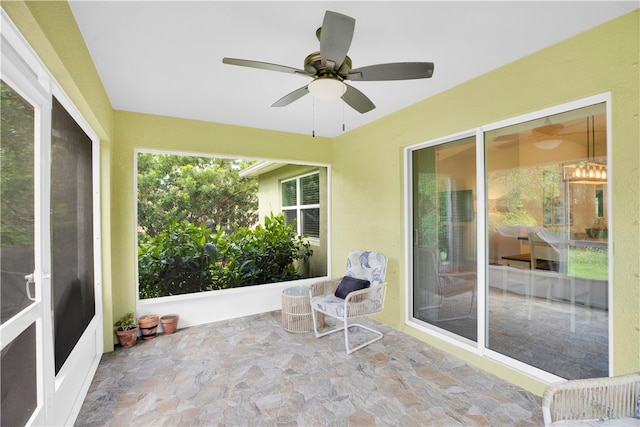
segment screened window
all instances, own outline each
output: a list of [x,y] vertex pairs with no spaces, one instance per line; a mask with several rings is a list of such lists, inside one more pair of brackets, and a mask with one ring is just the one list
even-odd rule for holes
[[319,173],[315,172],[288,180],[282,182],[281,186],[282,192],[282,211],[288,224],[295,223],[297,227],[298,234],[309,237],[316,238],[320,238],[320,196]]
[[54,309],[55,361],[56,374],[60,369],[95,315],[93,228],[92,179],[92,147],[91,140],[61,104],[53,97],[51,151],[52,155],[51,196],[52,286]]

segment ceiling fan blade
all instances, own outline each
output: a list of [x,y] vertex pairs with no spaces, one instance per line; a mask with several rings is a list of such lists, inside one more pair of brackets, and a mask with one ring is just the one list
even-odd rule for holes
[[434,70],[434,64],[430,62],[404,62],[400,63],[393,63],[373,65],[350,70],[345,79],[355,81],[378,81],[399,80],[429,78],[432,77]]
[[344,61],[350,47],[353,37],[355,26],[355,19],[332,11],[326,11],[320,34],[320,43],[321,65],[332,70],[338,70]]
[[281,72],[293,74],[298,74],[306,76],[314,76],[306,71],[286,66],[275,64],[257,61],[234,58],[229,58],[225,57],[222,61],[224,64],[242,66],[252,68],[262,69]]
[[346,90],[342,97],[345,103],[357,111],[363,114],[375,108],[375,106],[371,100],[365,95],[361,92],[350,85],[346,85]]
[[308,85],[304,85],[306,86],[301,87],[286,95],[274,103],[271,107],[281,107],[286,106],[300,98],[309,93],[308,89]]

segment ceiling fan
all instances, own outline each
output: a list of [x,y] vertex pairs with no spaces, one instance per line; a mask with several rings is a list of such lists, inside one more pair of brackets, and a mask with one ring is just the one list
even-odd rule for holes
[[282,65],[250,60],[224,57],[222,63],[300,75],[314,78],[310,83],[286,95],[274,103],[271,107],[282,107],[288,105],[310,92],[316,98],[326,100],[341,98],[351,107],[362,114],[375,108],[373,102],[364,94],[352,86],[346,84],[345,81],[384,81],[429,78],[433,75],[434,64],[430,62],[409,62],[378,64],[353,69],[351,59],[347,54],[352,41],[355,25],[355,19],[336,12],[326,11],[321,28],[316,31],[316,35],[320,42],[320,51],[312,53],[304,59],[304,70]]

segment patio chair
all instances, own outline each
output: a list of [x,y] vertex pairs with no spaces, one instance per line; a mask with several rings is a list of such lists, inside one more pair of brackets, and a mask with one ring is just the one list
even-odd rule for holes
[[[579,292],[576,288],[576,278],[568,275],[568,244],[562,241],[552,233],[542,228],[529,230],[528,239],[530,247],[532,278],[532,284],[531,295],[535,297],[539,295],[536,292],[536,286],[542,283],[546,283],[546,299],[551,301],[554,285],[558,285],[562,291],[560,299],[568,300],[571,304],[575,304],[577,299],[581,299],[585,305],[589,305],[589,292],[585,285]],[[565,296],[565,290],[569,292]]]
[[[385,279],[387,264],[387,258],[382,253],[355,250],[348,253],[347,267],[345,276],[331,280],[314,283],[310,287],[310,299],[315,336],[319,338],[335,332],[344,331],[345,346],[347,354],[351,353],[381,339],[384,334],[372,328],[358,323],[348,324],[349,319],[381,312],[383,308],[386,285]],[[349,328],[358,327],[373,333],[375,337],[351,349],[349,342]],[[317,313],[321,313],[338,321],[336,328],[321,333],[318,329]]]
[[640,373],[612,377],[570,380],[556,383],[549,385],[543,395],[542,409],[545,426],[577,426],[581,425],[590,426],[640,426]]
[[[477,276],[475,271],[459,272],[445,272],[438,252],[435,248],[418,246],[414,248],[416,260],[415,272],[417,281],[419,282],[418,291],[415,296],[416,300],[414,306],[417,312],[432,310],[437,310],[437,317],[431,320],[439,322],[469,318],[473,312],[477,285]],[[468,304],[457,297],[471,292],[471,298]],[[444,308],[446,301],[450,301],[446,310]]]

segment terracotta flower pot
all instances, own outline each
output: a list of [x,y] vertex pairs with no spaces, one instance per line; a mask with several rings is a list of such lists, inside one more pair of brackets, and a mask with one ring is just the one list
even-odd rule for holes
[[141,332],[142,339],[147,340],[155,338],[157,333],[158,319],[158,315],[152,314],[140,316],[138,322],[139,327]]
[[175,332],[177,328],[178,318],[179,320],[179,315],[175,314],[168,314],[170,315],[165,315],[160,318],[165,335],[166,334],[171,334]]
[[116,329],[116,333],[118,337],[120,345],[124,348],[131,347],[136,344],[137,338],[138,328],[134,328],[132,329],[124,330]]

